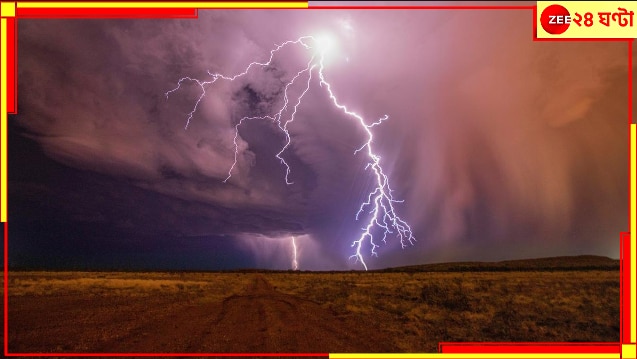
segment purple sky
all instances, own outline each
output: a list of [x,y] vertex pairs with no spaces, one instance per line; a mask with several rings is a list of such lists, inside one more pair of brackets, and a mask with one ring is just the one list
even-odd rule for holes
[[292,144],[286,154],[294,185],[284,184],[285,169],[274,157],[284,139],[271,123],[252,121],[240,127],[238,166],[228,183],[222,183],[232,163],[234,126],[241,117],[280,102],[281,79],[293,75],[309,54],[298,47],[279,54],[271,72],[256,68],[240,82],[212,84],[187,130],[183,125],[199,94],[197,86],[186,86],[166,99],[164,95],[183,75],[209,81],[208,70],[230,75],[240,72],[250,61],[265,61],[274,45],[306,35],[328,34],[335,42],[323,72],[340,101],[372,122],[386,114],[390,119],[374,129],[374,147],[395,191],[397,213],[411,225],[417,243],[403,250],[393,236],[377,250],[378,258],[369,258],[369,248],[363,248],[369,268],[461,260],[494,260],[580,254],[619,256],[619,232],[627,230],[627,43],[575,42],[532,42],[531,10],[449,11],[309,10],[251,11],[200,11],[198,20],[20,20],[18,27],[18,115],[11,117],[9,179],[9,260],[15,266],[50,266],[213,269],[253,266],[281,269],[291,268],[291,235],[298,236],[300,269],[362,269],[348,257],[354,252],[350,246],[365,223],[353,217],[373,184],[364,156],[352,153],[364,142],[364,133],[353,120],[332,107],[323,88],[314,80],[290,128]]

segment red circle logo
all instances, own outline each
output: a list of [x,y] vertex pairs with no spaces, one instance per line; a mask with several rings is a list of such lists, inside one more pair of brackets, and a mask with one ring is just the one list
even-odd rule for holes
[[571,22],[571,17],[569,11],[564,7],[560,5],[554,4],[544,9],[541,15],[540,20],[542,26],[544,30],[550,34],[557,35],[564,33],[568,28]]

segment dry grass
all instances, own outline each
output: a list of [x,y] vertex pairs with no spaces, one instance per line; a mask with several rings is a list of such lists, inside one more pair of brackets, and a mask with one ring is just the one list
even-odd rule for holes
[[316,301],[341,316],[356,314],[369,319],[371,325],[390,332],[397,345],[406,352],[433,352],[441,341],[619,341],[619,273],[614,271],[579,271],[557,272],[527,272],[421,273],[345,273],[324,275],[308,274],[272,274],[268,278],[279,290]]
[[205,300],[215,301],[220,300],[233,293],[237,293],[250,283],[251,277],[245,274],[237,273],[229,273],[221,275],[217,275],[210,273],[171,273],[83,272],[11,272],[9,278],[9,292],[12,297],[75,294],[80,294],[90,296],[129,296],[133,297],[159,295],[177,295],[181,294],[198,297]]
[[619,273],[615,271],[589,271],[502,272],[408,273],[312,273],[297,272],[256,274],[252,273],[94,273],[12,272],[9,276],[10,302],[24,296],[52,297],[71,294],[83,297],[108,297],[124,299],[128,297],[156,297],[166,295],[172,298],[200,302],[218,302],[231,295],[243,292],[258,275],[263,275],[279,291],[316,302],[340,318],[356,319],[363,325],[387,333],[387,340],[393,341],[403,352],[435,352],[440,341],[540,341],[544,342],[599,341],[619,341]]

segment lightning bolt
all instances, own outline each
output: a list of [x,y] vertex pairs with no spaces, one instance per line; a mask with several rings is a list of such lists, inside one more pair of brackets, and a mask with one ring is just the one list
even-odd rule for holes
[[292,236],[293,257],[292,266],[294,270],[298,270],[297,252],[297,248],[296,241],[294,236]]
[[[396,212],[394,204],[404,202],[394,199],[388,178],[381,165],[381,157],[372,150],[373,136],[372,128],[389,119],[387,115],[374,122],[369,123],[360,115],[350,110],[339,102],[331,85],[326,79],[324,72],[325,57],[329,46],[325,39],[312,36],[304,36],[294,40],[290,40],[274,47],[270,52],[269,59],[265,62],[252,62],[240,73],[233,75],[225,75],[208,71],[211,79],[204,81],[189,77],[180,78],[175,88],[165,93],[166,99],[171,94],[179,90],[184,82],[192,82],[199,86],[201,91],[192,109],[186,116],[186,130],[206,93],[206,88],[220,80],[233,81],[246,75],[254,68],[270,66],[276,54],[286,46],[300,46],[309,51],[310,55],[305,67],[300,69],[284,86],[282,106],[276,112],[262,116],[247,116],[240,119],[236,125],[233,141],[234,149],[234,160],[228,171],[228,176],[223,180],[224,184],[230,179],[237,164],[239,151],[238,147],[239,127],[247,120],[268,120],[274,122],[285,136],[285,143],[275,156],[285,168],[285,180],[287,185],[294,184],[289,179],[291,168],[282,156],[292,143],[288,127],[294,120],[303,98],[309,90],[313,78],[318,78],[320,87],[326,90],[333,105],[349,117],[357,122],[367,135],[367,139],[354,153],[364,152],[368,157],[367,169],[375,179],[375,186],[369,193],[366,200],[361,204],[355,217],[358,221],[362,215],[367,215],[366,225],[361,228],[362,233],[351,245],[355,252],[349,258],[360,262],[367,271],[368,268],[362,253],[363,243],[369,242],[372,256],[378,256],[376,250],[379,246],[375,240],[376,235],[382,233],[382,240],[385,244],[388,235],[392,234],[399,239],[402,249],[415,242],[411,228]],[[290,87],[299,82],[303,83],[302,90],[296,95],[291,94]],[[292,242],[295,250],[295,259],[293,263],[296,270],[296,244],[293,236]]]

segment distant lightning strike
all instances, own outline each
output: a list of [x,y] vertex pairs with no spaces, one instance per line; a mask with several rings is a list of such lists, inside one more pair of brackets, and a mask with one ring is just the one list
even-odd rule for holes
[[293,235],[292,237],[293,256],[293,259],[292,264],[293,270],[298,270],[297,250],[297,246],[295,237]]
[[[356,221],[366,210],[369,218],[358,239],[351,243],[356,252],[349,257],[361,262],[366,271],[368,268],[361,252],[363,244],[368,239],[371,247],[371,255],[377,256],[376,248],[380,246],[373,240],[375,232],[382,231],[382,241],[386,243],[387,235],[392,234],[399,238],[402,248],[414,243],[415,239],[409,225],[396,214],[394,203],[403,202],[393,198],[388,178],[381,166],[381,157],[372,150],[373,136],[371,129],[389,118],[386,115],[375,122],[368,124],[363,117],[339,103],[330,83],[324,78],[325,56],[330,44],[328,39],[311,36],[305,36],[294,40],[287,41],[271,50],[269,60],[265,62],[252,62],[241,73],[230,76],[208,72],[212,79],[204,81],[189,77],[183,77],[178,82],[177,87],[165,93],[166,97],[180,89],[183,81],[195,82],[202,90],[192,109],[187,115],[186,127],[187,129],[202,100],[206,94],[206,87],[220,80],[232,81],[245,75],[255,66],[265,67],[271,64],[276,53],[286,46],[298,45],[308,50],[313,50],[306,66],[296,73],[294,77],[285,84],[283,95],[283,103],[277,112],[271,115],[242,117],[235,126],[235,132],[233,140],[234,148],[234,160],[228,171],[228,176],[223,180],[224,184],[231,178],[233,170],[237,164],[239,151],[238,147],[239,127],[247,120],[269,120],[275,122],[285,136],[285,144],[275,156],[285,168],[285,180],[288,185],[294,183],[289,180],[290,167],[282,156],[292,142],[288,129],[289,124],[294,121],[298,108],[309,89],[315,71],[321,88],[325,88],[333,105],[346,115],[356,120],[367,135],[367,141],[353,153],[365,151],[369,159],[366,169],[371,169],[377,185],[368,195],[366,201],[362,203],[356,215]],[[295,97],[288,92],[294,84],[305,79],[303,90]],[[296,270],[298,264],[296,260],[296,244],[293,236],[292,242],[295,252],[294,266]]]

